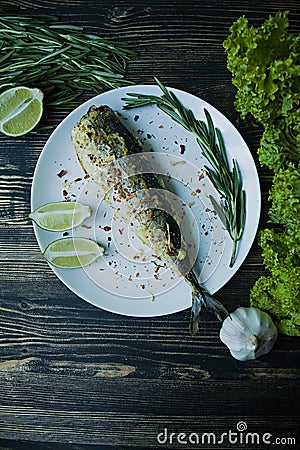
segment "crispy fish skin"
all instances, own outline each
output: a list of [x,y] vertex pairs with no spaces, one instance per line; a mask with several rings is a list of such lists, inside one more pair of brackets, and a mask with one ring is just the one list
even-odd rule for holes
[[[164,261],[182,275],[192,288],[192,308],[190,326],[191,333],[195,334],[198,329],[200,313],[202,306],[215,313],[220,320],[220,312],[228,314],[225,308],[205,290],[201,287],[190,265],[187,246],[182,237],[176,218],[176,213],[168,214],[163,208],[159,207],[159,201],[151,194],[152,190],[165,188],[163,181],[157,174],[135,171],[130,170],[133,175],[114,179],[114,189],[120,200],[124,200],[143,192],[143,201],[150,206],[142,208],[134,218],[134,225],[136,233],[143,242],[153,249],[154,253],[160,255]],[[71,139],[79,160],[84,170],[100,187],[108,181],[101,176],[101,170],[127,156],[140,154],[142,150],[141,146],[122,123],[112,109],[107,106],[92,106],[88,111],[74,127],[71,134]],[[130,219],[134,216],[132,211]]]

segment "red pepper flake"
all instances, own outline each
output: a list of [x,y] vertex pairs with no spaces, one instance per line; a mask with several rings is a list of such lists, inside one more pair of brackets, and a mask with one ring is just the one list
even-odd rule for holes
[[142,287],[140,288],[145,289],[145,285],[144,284],[140,286]]
[[146,262],[146,258],[144,256],[142,259],[142,262]]
[[154,214],[153,210],[148,213],[148,218],[152,219],[154,215]]
[[84,176],[84,179],[86,179],[90,178],[90,176],[87,172]]
[[158,256],[154,254],[151,255],[161,261],[161,257]]
[[159,126],[160,130],[161,129],[165,127],[162,125]]
[[130,200],[131,199],[136,197],[136,196],[135,192],[134,194],[130,194],[126,197],[126,201]]
[[67,171],[63,169],[56,175],[60,178],[62,178],[65,174],[66,176]]
[[63,190],[63,195],[65,198],[68,194],[69,193],[65,190]]
[[184,144],[180,144],[180,153],[183,154],[184,154],[186,148]]
[[196,193],[201,193],[201,190],[200,189],[196,189]]
[[124,228],[120,228],[119,231],[120,234],[122,235],[124,231]]
[[82,178],[78,177],[80,178],[77,178],[73,181],[77,182],[82,181]]
[[157,273],[161,267],[164,267],[162,265],[158,264],[156,266],[155,273]]
[[199,179],[199,181],[204,178],[204,173],[202,172],[198,179]]
[[91,229],[92,227],[84,224],[80,226],[84,227],[83,228],[87,229]]
[[105,270],[105,268],[101,268],[98,270],[103,271]]
[[131,276],[129,276],[128,279],[128,281],[133,281]]
[[106,231],[110,231],[111,229],[111,227],[110,226],[107,226],[103,227],[103,230]]
[[138,271],[135,276],[137,277],[135,278],[138,278],[140,274],[139,273]]

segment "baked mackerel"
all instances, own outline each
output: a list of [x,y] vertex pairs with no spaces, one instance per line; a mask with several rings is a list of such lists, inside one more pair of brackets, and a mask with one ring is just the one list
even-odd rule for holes
[[[203,306],[213,313],[221,320],[221,313],[228,314],[222,304],[214,298],[200,285],[194,272],[190,265],[188,247],[181,234],[178,214],[166,212],[156,195],[151,193],[165,188],[162,178],[151,171],[147,171],[148,160],[143,167],[142,147],[139,143],[126,128],[111,108],[107,106],[91,106],[88,111],[73,128],[71,134],[71,139],[79,160],[85,172],[99,185],[106,191],[113,187],[119,201],[130,199],[142,193],[139,197],[144,204],[143,208],[139,209],[138,213],[134,210],[130,210],[130,201],[127,211],[129,221],[134,223],[134,229],[137,236],[173,269],[182,276],[191,287],[192,302],[190,326],[190,332],[195,335],[199,326],[200,313]],[[138,159],[132,162],[131,155],[137,155]]]

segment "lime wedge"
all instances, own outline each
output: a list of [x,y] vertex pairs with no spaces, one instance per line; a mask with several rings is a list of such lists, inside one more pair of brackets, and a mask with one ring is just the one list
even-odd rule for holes
[[49,244],[43,253],[43,257],[52,265],[61,268],[76,268],[85,266],[90,264],[104,254],[104,248],[94,241],[87,238],[77,237],[70,237],[56,240]]
[[91,208],[78,202],[57,202],[47,204],[38,208],[29,214],[29,218],[33,220],[40,227],[48,231],[64,231],[78,226],[87,218],[91,216]]
[[43,94],[38,88],[14,87],[3,92],[0,96],[0,131],[6,135],[16,137],[27,133],[35,127],[41,118],[43,110]]

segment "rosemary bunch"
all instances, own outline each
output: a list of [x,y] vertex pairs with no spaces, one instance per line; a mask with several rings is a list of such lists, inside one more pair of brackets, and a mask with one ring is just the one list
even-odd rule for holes
[[236,259],[238,242],[241,238],[243,233],[246,218],[245,195],[242,179],[238,163],[233,158],[232,168],[228,159],[223,137],[219,129],[215,128],[211,117],[208,111],[204,109],[207,123],[201,120],[197,119],[192,111],[184,106],[173,92],[169,91],[160,81],[155,78],[156,82],[163,92],[162,96],[128,93],[128,97],[122,99],[125,103],[124,109],[154,105],[156,105],[163,111],[184,128],[194,134],[201,149],[203,155],[209,163],[210,167],[204,166],[210,179],[220,195],[220,200],[219,204],[214,198],[211,198],[213,204],[233,242],[230,263],[230,267],[233,267]]
[[74,100],[79,97],[85,89],[99,94],[104,88],[114,88],[131,83],[124,79],[127,61],[135,55],[128,43],[110,41],[93,34],[86,34],[81,26],[62,24],[56,16],[26,16],[16,11],[10,11],[0,6],[0,67],[1,91],[11,87],[23,85],[40,88],[44,92],[46,103],[56,105],[75,104]]

